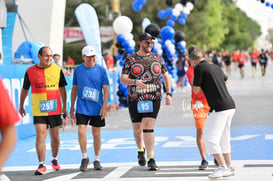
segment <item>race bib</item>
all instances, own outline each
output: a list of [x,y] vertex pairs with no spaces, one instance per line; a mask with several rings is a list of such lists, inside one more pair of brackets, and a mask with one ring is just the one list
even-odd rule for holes
[[82,98],[86,100],[90,100],[96,102],[98,102],[99,98],[99,91],[97,89],[86,87],[85,86],[82,94]]
[[256,63],[256,59],[252,59],[252,62],[255,63]]
[[148,100],[144,101],[141,101],[137,103],[137,109],[138,113],[148,113],[153,112],[153,102]]
[[265,63],[267,61],[264,59],[260,59],[261,64],[262,63]]
[[53,100],[41,100],[40,103],[40,112],[53,112],[57,110],[57,100],[55,99]]

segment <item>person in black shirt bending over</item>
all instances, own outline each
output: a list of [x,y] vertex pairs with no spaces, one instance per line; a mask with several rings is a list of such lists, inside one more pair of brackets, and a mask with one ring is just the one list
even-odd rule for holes
[[215,170],[215,172],[209,175],[209,178],[217,178],[226,177],[234,175],[234,169],[231,165],[231,156],[230,133],[230,129],[233,116],[235,112],[235,104],[227,89],[226,85],[227,77],[223,72],[220,67],[214,64],[211,64],[206,61],[201,50],[197,46],[193,45],[188,48],[189,59],[194,68],[194,72],[193,91],[196,95],[200,92],[204,93],[209,105],[211,109],[209,113],[205,124],[204,131],[204,140],[208,154],[213,155],[219,164],[219,168]]

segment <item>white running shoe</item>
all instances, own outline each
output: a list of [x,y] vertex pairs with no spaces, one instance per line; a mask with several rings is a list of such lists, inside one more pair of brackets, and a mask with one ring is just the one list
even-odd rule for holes
[[208,176],[208,178],[215,179],[219,178],[226,177],[234,175],[234,171],[233,173],[230,168],[220,167],[222,166],[218,167],[218,169],[216,169],[213,173]]

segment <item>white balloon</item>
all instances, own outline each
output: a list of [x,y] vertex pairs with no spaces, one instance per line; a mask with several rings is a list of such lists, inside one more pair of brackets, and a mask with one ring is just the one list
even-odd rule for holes
[[188,15],[190,14],[190,10],[188,8],[184,8],[183,12]]
[[190,11],[193,10],[194,6],[191,2],[187,2],[186,5],[186,9],[187,7]]
[[135,47],[135,43],[136,44],[134,40],[130,40],[129,43],[130,47]]
[[179,11],[179,12],[183,11],[183,7],[184,8],[182,4],[180,3],[176,3],[175,5],[175,9]]
[[172,13],[174,16],[179,16],[180,15],[180,11],[176,10],[178,9],[174,9],[173,8]]
[[124,34],[129,33],[131,32],[133,28],[133,24],[130,18],[126,16],[120,16],[116,18],[113,23],[113,28],[116,34]]
[[131,33],[127,33],[125,34],[124,35],[125,39],[129,41],[133,39],[133,34]]
[[183,40],[181,43],[185,48],[186,46],[186,41]]
[[171,40],[166,40],[165,43],[166,46],[168,46],[172,44]]

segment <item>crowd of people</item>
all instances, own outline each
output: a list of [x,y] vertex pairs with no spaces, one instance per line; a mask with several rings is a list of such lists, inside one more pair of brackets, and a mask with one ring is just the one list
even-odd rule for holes
[[[46,149],[45,142],[48,128],[50,133],[52,155],[51,166],[55,171],[59,171],[61,167],[58,161],[58,156],[60,144],[59,129],[63,122],[62,116],[75,121],[78,127],[78,137],[82,158],[79,170],[86,171],[90,162],[87,153],[87,124],[92,127],[94,150],[94,159],[93,164],[95,171],[103,168],[100,162],[101,138],[101,128],[105,126],[108,111],[107,106],[109,95],[109,82],[106,70],[103,66],[96,64],[96,53],[94,47],[90,46],[83,47],[82,52],[83,63],[76,67],[73,74],[73,85],[71,95],[71,105],[69,114],[66,107],[67,96],[65,87],[67,84],[64,73],[59,62],[61,56],[53,53],[50,47],[45,46],[40,49],[38,55],[40,62],[28,68],[25,73],[20,99],[19,113],[23,118],[26,114],[23,104],[31,87],[33,124],[36,132],[36,150],[39,163],[34,175],[42,175],[46,173],[45,154]],[[259,62],[262,76],[266,76],[266,68],[269,58],[273,59],[273,52],[254,50],[248,53],[241,51],[235,51],[231,54],[227,51],[220,52],[212,51],[206,53],[195,45],[189,47],[186,57],[182,55],[177,61],[179,81],[179,86],[183,87],[186,75],[192,88],[192,97],[191,104],[196,130],[196,140],[202,160],[199,169],[203,170],[208,168],[207,154],[213,155],[215,164],[219,166],[208,178],[218,178],[231,176],[235,174],[235,170],[231,162],[230,128],[235,109],[235,104],[226,87],[227,75],[231,75],[231,68],[240,68],[241,79],[245,77],[245,64],[249,61],[252,67],[252,75],[256,76],[257,72],[256,67]],[[156,171],[158,167],[155,160],[154,141],[154,127],[160,109],[161,99],[165,97],[166,106],[172,104],[171,80],[164,61],[160,55],[152,52],[155,37],[147,33],[143,33],[138,37],[139,49],[133,54],[129,54],[126,58],[122,68],[120,82],[127,85],[128,93],[127,101],[129,113],[132,125],[135,142],[137,146],[136,157],[140,166],[148,165],[148,170]],[[14,134],[12,138],[16,138],[14,131],[14,125],[19,118],[14,109],[9,109],[8,116],[0,111],[0,129],[2,136],[2,140],[0,144],[0,170],[7,158],[16,140],[6,144],[6,135]],[[113,59],[106,54],[108,68],[113,68]],[[163,96],[161,76],[163,77],[166,95]],[[0,91],[5,95],[3,88],[0,80]],[[1,97],[0,108],[5,106]],[[5,104],[12,102],[5,99]],[[8,108],[13,108],[12,103]],[[6,119],[10,119],[9,123]]]

